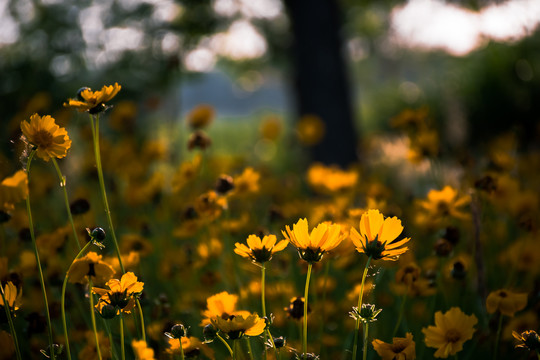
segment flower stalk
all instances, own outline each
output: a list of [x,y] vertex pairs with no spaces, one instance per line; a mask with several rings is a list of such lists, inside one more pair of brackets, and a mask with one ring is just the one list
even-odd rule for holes
[[[373,257],[369,256],[365,266],[361,283],[361,285],[358,303],[358,309],[360,310],[362,307],[363,295],[364,291],[365,281],[369,267],[372,258]],[[358,335],[360,323],[360,318],[357,318],[356,320],[354,336],[353,351],[353,355],[351,359],[356,360],[358,343]]]
[[17,360],[22,360],[22,359],[19,347],[17,336],[14,325],[11,315],[11,311],[9,305],[9,304],[6,300],[4,292],[4,289],[0,282],[0,294],[2,298],[6,315],[8,321],[11,334],[13,338]]
[[306,279],[304,295],[303,329],[302,344],[302,349],[304,357],[306,356],[307,352],[307,324],[308,302],[308,292],[310,280],[312,269],[312,264],[310,261],[308,264],[307,276]]
[[102,359],[101,353],[99,345],[99,341],[98,336],[96,322],[95,317],[94,300],[92,292],[92,288],[93,286],[92,281],[90,276],[88,276],[89,284],[89,297],[92,326],[94,334],[96,346],[96,352],[98,356],[98,359]]

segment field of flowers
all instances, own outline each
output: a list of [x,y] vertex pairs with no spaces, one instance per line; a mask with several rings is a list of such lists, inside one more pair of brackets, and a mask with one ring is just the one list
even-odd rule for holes
[[234,121],[222,122],[209,104],[195,107],[181,124],[158,122],[122,96],[121,86],[116,83],[95,91],[84,87],[52,115],[23,111],[25,121],[9,123],[5,130],[20,134],[20,140],[10,145],[10,151],[1,155],[3,174],[0,189],[0,327],[0,359],[270,359],[365,359],[404,360],[441,358],[468,359],[539,359],[540,264],[539,221],[540,149],[521,146],[514,133],[504,134],[474,149],[449,149],[428,108],[405,109],[387,121],[392,131],[365,138],[359,162],[347,169],[307,162],[305,152],[324,137],[324,124],[314,116],[303,117],[294,127],[278,115],[257,114],[248,125]]

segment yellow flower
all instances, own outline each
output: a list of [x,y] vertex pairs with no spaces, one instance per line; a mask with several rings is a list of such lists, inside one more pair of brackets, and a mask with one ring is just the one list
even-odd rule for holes
[[[5,285],[4,290],[4,297],[11,311],[15,311],[18,310],[21,304],[22,291],[17,291],[17,287],[10,281]],[[0,306],[4,306],[4,302],[1,296],[0,299]]]
[[475,315],[466,315],[457,307],[453,307],[444,314],[440,311],[436,312],[435,317],[435,326],[431,326],[421,329],[425,336],[425,342],[428,347],[438,348],[434,355],[436,358],[446,358],[450,355],[454,355],[458,352],[462,350],[464,342],[471,339],[475,330],[474,326],[478,321]]
[[213,358],[213,351],[201,342],[198,338],[194,337],[182,337],[181,340],[177,339],[169,338],[168,340],[169,348],[165,351],[169,354],[174,355],[180,355],[180,343],[186,358],[196,357],[201,351],[209,358]]
[[400,220],[396,217],[388,218],[384,219],[384,215],[377,210],[372,209],[362,214],[359,226],[360,234],[356,229],[351,228],[350,236],[359,253],[364,253],[376,260],[380,259],[396,261],[400,255],[407,251],[409,247],[400,247],[409,241],[411,238],[405,238],[399,241],[395,241],[397,237],[402,233],[403,227]]
[[276,235],[268,235],[263,237],[263,239],[255,235],[250,235],[247,239],[247,245],[239,243],[235,244],[234,252],[239,255],[246,258],[251,258],[253,262],[263,263],[272,259],[273,254],[286,248],[288,244],[288,240],[282,240],[276,244]]
[[527,293],[515,293],[505,289],[499,289],[501,290],[494,291],[489,294],[486,300],[486,306],[488,313],[493,313],[498,310],[503,315],[514,316],[515,312],[519,311],[525,308],[527,304]]
[[372,344],[375,350],[382,359],[383,360],[412,360],[416,358],[415,343],[413,340],[413,337],[411,333],[407,333],[405,338],[394,337],[391,344],[387,343],[377,339],[372,342]]
[[355,170],[349,171],[344,171],[336,167],[327,167],[322,164],[316,163],[309,168],[307,176],[309,185],[315,190],[325,193],[332,193],[353,188],[356,184],[358,180],[358,174]]
[[121,276],[121,280],[115,279],[109,280],[106,284],[109,288],[109,290],[95,287],[91,290],[95,293],[101,296],[96,307],[101,314],[104,306],[109,305],[116,309],[116,314],[120,314],[120,311],[128,313],[134,308],[135,304],[134,298],[138,296],[143,291],[144,283],[137,281],[137,278],[133,272],[128,272]]
[[197,106],[190,111],[187,116],[187,122],[191,128],[196,129],[202,128],[208,126],[213,120],[215,116],[215,112],[214,108],[210,105],[202,104]]
[[101,90],[97,91],[93,91],[89,88],[84,88],[78,95],[79,100],[69,99],[67,103],[63,103],[65,107],[72,107],[77,109],[78,111],[83,112],[87,111],[91,114],[95,114],[100,112],[106,109],[105,103],[109,101],[117,95],[121,88],[121,86],[116,83],[113,85],[107,86],[103,86]]
[[85,256],[75,260],[71,265],[67,273],[69,282],[74,283],[84,283],[88,281],[88,277],[92,277],[92,281],[100,284],[112,278],[115,273],[114,268],[106,262],[102,261],[102,256],[94,252],[88,252]]
[[287,224],[286,228],[286,232],[282,230],[282,233],[286,240],[289,240],[297,249],[301,258],[306,261],[311,263],[320,261],[325,253],[333,249],[339,245],[343,239],[340,233],[340,225],[327,223],[321,223],[309,233],[307,219],[299,219],[297,223],[293,225],[293,231]]
[[227,318],[231,315],[236,314],[236,305],[238,300],[238,296],[227,292],[223,292],[210,296],[207,300],[207,310],[203,311],[202,315],[205,319],[204,318],[200,325],[206,325],[210,323],[210,319],[216,317],[223,317]]
[[256,314],[246,313],[248,314],[236,315],[232,315],[227,318],[219,317],[212,318],[211,322],[217,329],[226,334],[228,338],[235,340],[240,338],[245,335],[250,336],[257,336],[261,334],[266,327],[266,322]]
[[135,338],[132,342],[132,347],[134,352],[135,358],[135,360],[155,360],[154,354],[154,350],[152,348],[148,347],[147,343],[143,340],[135,340]]
[[24,200],[28,197],[28,177],[26,172],[22,170],[18,170],[13,176],[5,178],[0,184],[0,209],[9,210],[13,209],[14,205],[18,202]]
[[512,334],[514,338],[521,342],[515,346],[517,348],[523,348],[527,349],[531,351],[536,351],[540,350],[540,338],[538,334],[533,330],[527,330],[520,334],[514,331]]
[[418,223],[429,222],[437,223],[452,218],[463,220],[469,219],[469,214],[465,213],[461,208],[469,203],[471,199],[469,195],[458,196],[458,191],[450,186],[446,186],[441,190],[430,190],[427,195],[427,199],[419,202],[420,207],[423,211],[417,218]]
[[55,119],[48,115],[41,117],[36,113],[30,117],[30,122],[24,121],[21,124],[21,129],[27,141],[37,148],[36,155],[46,161],[48,161],[52,158],[62,158],[66,156],[68,150],[71,146],[71,141],[65,129],[60,127],[55,123]]
[[234,179],[234,188],[231,193],[235,195],[244,195],[250,193],[255,193],[259,191],[259,184],[260,174],[251,167],[246,167],[243,172]]

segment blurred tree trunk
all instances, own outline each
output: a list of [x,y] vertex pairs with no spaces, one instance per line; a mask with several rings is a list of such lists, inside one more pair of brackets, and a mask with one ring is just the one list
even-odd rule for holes
[[341,19],[337,0],[284,0],[291,22],[293,37],[292,55],[294,62],[294,90],[296,94],[297,111],[300,116],[308,114],[316,115],[322,119],[326,128],[324,140],[312,148],[312,160],[322,162],[326,164],[337,164],[345,166],[358,160],[356,153],[356,142],[357,136],[354,127],[350,91],[346,76],[345,61],[342,53],[343,49],[340,33]]

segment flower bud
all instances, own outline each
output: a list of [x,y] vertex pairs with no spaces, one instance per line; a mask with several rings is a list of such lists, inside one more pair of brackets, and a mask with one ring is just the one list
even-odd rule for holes
[[118,311],[116,307],[112,305],[108,304],[106,304],[101,308],[101,312],[100,314],[102,318],[106,319],[110,319],[114,318],[117,314]]
[[91,233],[91,237],[95,240],[100,242],[104,241],[106,237],[106,233],[105,232],[102,228],[98,227],[97,227],[93,229]]
[[214,325],[210,324],[209,324],[205,326],[203,330],[203,336],[205,340],[205,343],[209,343],[213,342],[217,335],[217,330]]
[[175,324],[171,329],[170,333],[175,339],[179,339],[188,335],[186,329],[183,324]]

